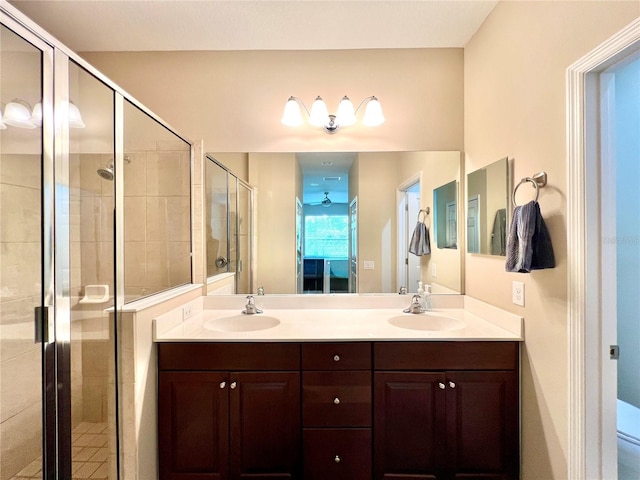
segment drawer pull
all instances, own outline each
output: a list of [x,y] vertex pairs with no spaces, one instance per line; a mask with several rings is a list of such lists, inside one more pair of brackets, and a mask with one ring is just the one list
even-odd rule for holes
[[440,382],[439,381],[438,385],[440,389],[445,389],[446,387],[444,383]]
[[340,463],[341,461],[341,459],[339,455],[336,455],[334,459],[335,463]]
[[337,353],[336,355],[334,355],[333,359],[335,362],[339,362],[340,361],[340,357]]
[[335,405],[339,405],[341,402],[339,398],[337,397],[335,398],[334,398],[333,402]]
[[456,384],[454,382],[450,381],[449,380],[449,384],[450,388],[455,388],[456,386]]
[[224,389],[226,387],[226,383],[227,382],[223,381],[219,384],[220,388],[220,389]]
[[235,389],[237,387],[237,383],[235,381],[231,383],[230,386],[231,389]]

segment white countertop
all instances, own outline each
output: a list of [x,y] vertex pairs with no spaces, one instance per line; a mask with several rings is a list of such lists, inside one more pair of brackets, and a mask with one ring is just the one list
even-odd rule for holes
[[[244,296],[204,297],[185,306],[192,316],[184,315],[184,306],[154,320],[154,342],[296,342],[317,341],[445,341],[523,341],[523,318],[471,298],[457,295],[441,299],[434,295],[434,310],[423,314],[403,314],[402,310],[410,297],[398,298],[387,297],[380,300],[370,297],[335,300],[329,296],[311,299],[303,296],[256,298],[256,302],[264,313],[256,315],[241,315],[245,301]],[[389,324],[389,318],[405,316],[421,325],[423,321],[427,327],[440,320],[432,316],[445,317],[456,320],[459,328],[446,330],[419,330],[403,328]],[[240,322],[269,321],[268,317],[277,319],[279,324],[270,328],[247,331],[222,331],[208,329],[206,324],[225,318],[227,326],[241,329],[245,325]]]

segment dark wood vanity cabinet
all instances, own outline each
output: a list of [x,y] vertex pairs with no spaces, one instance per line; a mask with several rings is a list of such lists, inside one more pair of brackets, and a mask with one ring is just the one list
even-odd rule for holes
[[300,478],[300,375],[299,344],[158,344],[159,368],[159,479],[174,480],[202,479],[213,480],[233,480],[245,478],[279,480]]
[[303,433],[303,480],[372,480],[372,395],[371,344],[367,342],[355,343],[302,343],[302,411]]
[[391,342],[374,344],[374,468],[376,480],[457,479],[479,478],[496,480],[519,479],[519,424],[518,345],[514,342],[440,342],[427,343]]
[[519,431],[518,342],[332,342],[323,343],[158,343],[159,385],[159,454],[160,480],[216,479],[392,480],[457,479],[516,480],[519,476]]

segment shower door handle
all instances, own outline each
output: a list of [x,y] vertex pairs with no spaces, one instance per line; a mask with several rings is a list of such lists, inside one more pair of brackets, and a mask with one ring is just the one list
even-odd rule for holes
[[34,339],[35,343],[52,343],[54,339],[53,338],[54,329],[53,322],[53,308],[49,306],[37,306],[35,309],[35,317],[34,324],[35,330]]

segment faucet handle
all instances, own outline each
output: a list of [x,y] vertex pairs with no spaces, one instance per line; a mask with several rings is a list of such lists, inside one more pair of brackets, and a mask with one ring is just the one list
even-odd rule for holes
[[421,304],[421,299],[420,295],[416,294],[415,293],[412,297],[411,303],[409,307],[403,310],[404,313],[421,313],[423,312]]

